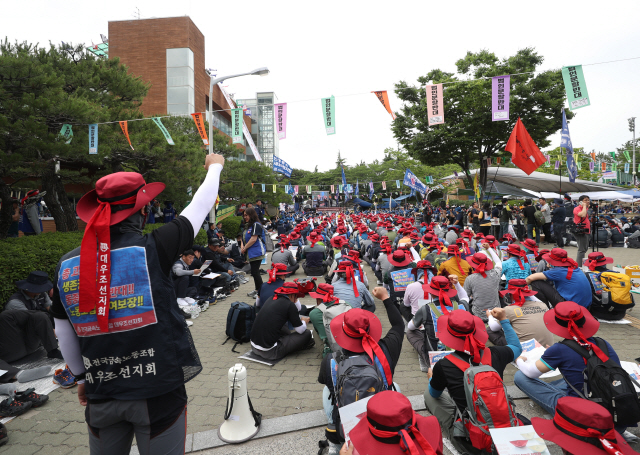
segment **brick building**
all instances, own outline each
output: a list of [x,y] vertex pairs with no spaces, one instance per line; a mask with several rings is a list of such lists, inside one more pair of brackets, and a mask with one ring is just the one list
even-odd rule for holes
[[[142,104],[141,108],[145,116],[160,115],[188,115],[194,112],[208,112],[210,78],[205,69],[205,37],[188,16],[177,17],[114,21],[108,22],[109,58],[119,57],[121,63],[128,66],[130,73],[137,76],[150,83],[150,89]],[[213,91],[213,126],[231,139],[231,117],[228,109],[236,107],[231,100],[231,106],[220,87],[216,85]],[[247,156],[247,139],[243,138],[242,144],[236,144],[240,152],[237,159],[255,159],[250,151]],[[251,119],[247,116],[242,116],[247,128],[251,131]]]

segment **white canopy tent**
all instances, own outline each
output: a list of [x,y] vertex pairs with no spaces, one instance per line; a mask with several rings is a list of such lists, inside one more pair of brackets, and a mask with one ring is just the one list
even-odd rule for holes
[[[530,176],[519,168],[489,167],[487,171],[487,184],[493,180],[511,185],[518,188],[539,192],[551,192],[556,194],[569,192],[608,191],[617,191],[622,189],[612,185],[578,179],[573,183],[569,181],[568,177],[560,177],[556,175],[539,172],[532,172]],[[463,179],[465,174],[459,174],[458,176],[452,175],[443,178],[443,180],[453,179],[454,178]],[[481,170],[476,169],[469,171],[472,177]]]
[[572,200],[577,200],[582,194],[589,196],[590,199],[594,201],[603,200],[611,201],[618,200],[624,202],[633,202],[639,200],[638,198],[634,198],[631,194],[615,191],[597,191],[595,192],[585,192],[581,193],[579,192],[570,194]]

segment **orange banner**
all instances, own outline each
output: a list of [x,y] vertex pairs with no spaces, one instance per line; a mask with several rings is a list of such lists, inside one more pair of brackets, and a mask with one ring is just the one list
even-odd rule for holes
[[596,160],[596,156],[595,152],[591,152],[590,154],[592,158],[593,162],[594,161]]
[[120,126],[132,150],[134,150],[133,146],[132,146],[128,131],[128,122],[126,121],[119,121]]
[[387,91],[375,91],[371,93],[374,93],[385,108],[390,115],[391,115],[393,120],[395,120],[396,116],[395,115],[391,109],[388,97]]
[[209,143],[202,113],[191,113],[192,116],[196,125],[198,131],[203,141],[204,145],[208,146],[210,144]]

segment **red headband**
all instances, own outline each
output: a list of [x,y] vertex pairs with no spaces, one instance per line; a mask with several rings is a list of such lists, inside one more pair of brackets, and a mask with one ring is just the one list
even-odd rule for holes
[[591,428],[585,428],[579,427],[567,420],[557,411],[553,419],[554,426],[563,433],[573,436],[574,435],[580,438],[598,439],[603,450],[612,455],[624,455],[617,444],[615,432],[613,428],[610,429],[604,433],[599,430]]
[[404,453],[408,452],[411,455],[419,455],[420,453],[412,439],[411,434],[415,437],[416,441],[422,450],[427,455],[436,455],[435,451],[423,435],[419,431],[415,425],[416,423],[416,416],[414,412],[411,422],[410,422],[397,432],[380,430],[375,428],[367,418],[370,433],[374,436],[380,438],[390,438],[398,436],[400,437],[400,446]]

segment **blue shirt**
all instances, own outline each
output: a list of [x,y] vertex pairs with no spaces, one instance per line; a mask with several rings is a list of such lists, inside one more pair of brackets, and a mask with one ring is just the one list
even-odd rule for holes
[[555,267],[551,269],[543,272],[549,281],[553,282],[559,294],[567,301],[573,301],[586,308],[590,306],[592,302],[592,295],[589,280],[582,271],[578,269],[574,269],[571,279],[567,281],[566,276],[568,271],[567,267]]
[[[542,362],[551,369],[555,369],[559,368],[563,376],[578,390],[582,393],[584,384],[583,375],[583,371],[586,367],[585,361],[583,357],[566,345],[559,343],[555,343],[547,349],[541,358]],[[605,340],[611,360],[620,365],[619,359],[616,353],[610,344]],[[579,397],[569,386],[568,391],[569,396]],[[588,341],[595,343],[594,338],[590,337]]]
[[520,259],[521,262],[525,269],[521,269],[518,263],[516,258],[512,257],[502,263],[502,270],[508,283],[510,279],[526,279],[531,273],[531,268],[529,263],[524,261],[524,259]]

